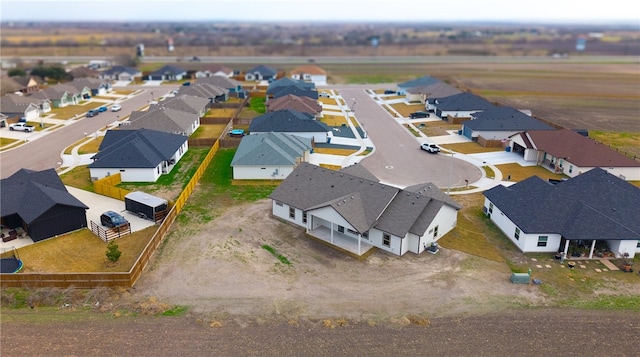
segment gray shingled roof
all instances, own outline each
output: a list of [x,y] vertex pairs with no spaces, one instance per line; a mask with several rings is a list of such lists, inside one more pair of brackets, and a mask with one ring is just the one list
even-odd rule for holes
[[[22,100],[16,98],[11,95],[12,94],[8,94],[0,97],[0,111],[5,114],[9,116],[18,115],[23,115],[29,109],[38,109],[38,105],[30,101]],[[41,100],[34,98],[32,98],[34,102],[40,102]]]
[[472,113],[472,120],[465,121],[461,124],[476,131],[515,131],[538,130],[553,130],[556,129],[511,107],[495,107],[482,112]]
[[129,128],[134,129],[146,128],[148,129],[157,130],[169,133],[190,133],[193,124],[198,120],[198,116],[194,113],[190,113],[169,108],[159,107],[157,109],[146,112],[132,112],[129,119]]
[[151,75],[164,75],[169,74],[173,76],[179,75],[182,74],[186,74],[186,70],[182,68],[172,65],[166,65],[151,73]]
[[370,181],[379,182],[380,180],[368,170],[363,166],[356,163],[346,167],[343,167],[340,171],[348,174],[354,176],[365,179]]
[[470,93],[461,93],[450,96],[437,99],[434,103],[437,109],[444,111],[461,111],[484,110],[488,110],[495,107],[493,104],[478,96]]
[[525,233],[557,233],[568,239],[630,240],[640,239],[640,188],[612,175],[601,169],[596,168],[554,186],[535,176],[508,187],[498,186],[484,192],[485,196]]
[[183,95],[181,94],[196,96],[204,98],[212,99],[229,93],[229,89],[206,83],[200,83],[194,85],[188,86],[184,86],[180,88],[178,94]]
[[413,94],[426,94],[429,99],[435,100],[436,98],[440,98],[449,96],[461,93],[461,91],[454,87],[446,83],[441,82],[437,82],[429,85],[420,86],[408,88],[406,92]]
[[303,157],[305,152],[310,150],[312,147],[311,139],[283,133],[261,133],[257,134],[244,136],[239,145],[230,166],[278,165],[295,165],[299,158]]
[[[444,202],[437,200],[426,193],[418,193],[407,191],[352,175],[341,171],[335,171],[304,163],[298,166],[274,191],[270,197],[275,200],[305,211],[329,206],[334,209],[360,233],[376,228],[403,238],[409,231],[416,234],[422,234]],[[435,186],[427,183],[436,190]],[[424,227],[422,231],[417,230]]]
[[97,154],[91,158],[95,160],[88,168],[155,168],[163,161],[169,160],[176,152],[189,138],[181,135],[171,134],[165,132],[145,129],[137,130],[111,130],[107,131]]
[[166,100],[165,100],[151,106],[150,111],[162,107],[169,108],[194,114],[198,114],[198,115],[202,112],[206,111],[207,105],[210,103],[209,99],[203,97],[183,94]]
[[264,114],[253,119],[249,127],[249,131],[252,133],[256,132],[328,132],[331,130],[326,124],[312,119],[312,117],[308,114],[290,110],[281,110]]
[[255,73],[255,72],[259,73],[263,76],[274,76],[277,74],[277,70],[270,67],[268,67],[264,65],[259,65],[246,72],[249,73]]
[[300,97],[307,97],[316,100],[318,99],[318,92],[315,90],[305,88],[301,88],[296,86],[288,86],[284,87],[279,87],[275,89],[271,94],[274,99],[289,95],[294,95]]
[[315,90],[315,84],[310,82],[306,82],[302,80],[297,80],[287,77],[282,78],[277,80],[269,84],[267,90],[267,94],[272,94],[280,88],[289,87],[296,87],[302,90],[308,90],[310,91]]
[[104,73],[102,74],[112,75],[116,74],[127,73],[132,75],[141,73],[138,69],[130,67],[122,66],[114,66],[109,69],[101,73]]
[[18,214],[28,225],[56,205],[61,205],[88,209],[89,208],[69,193],[57,174],[54,169],[50,169],[41,171],[34,171],[26,169],[21,169],[9,177],[0,181],[1,202],[0,207],[0,216],[4,217],[14,214]]
[[222,76],[211,76],[213,77],[197,78],[197,84],[208,84],[223,88],[229,89],[233,89],[237,88],[243,84],[241,82],[234,79]]
[[404,82],[398,84],[397,86],[403,88],[408,88],[431,85],[440,82],[439,80],[430,76],[424,76],[419,78],[418,78]]

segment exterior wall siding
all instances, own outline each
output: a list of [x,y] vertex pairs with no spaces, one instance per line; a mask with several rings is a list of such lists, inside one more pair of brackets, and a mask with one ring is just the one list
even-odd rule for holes
[[[293,171],[294,167],[292,166],[233,166],[233,179],[264,179],[268,180],[270,179],[283,180]],[[277,169],[278,175],[273,175],[276,171]]]
[[624,253],[628,253],[630,258],[634,258],[636,252],[640,252],[637,247],[638,240],[611,240],[607,242],[610,249],[616,256],[617,258],[621,258]]
[[90,173],[91,177],[99,179],[112,175],[110,174],[120,173],[122,182],[156,182],[157,178],[161,175],[156,172],[160,165],[154,169],[146,168],[133,168],[121,169],[125,171],[120,171],[120,168],[91,168]]

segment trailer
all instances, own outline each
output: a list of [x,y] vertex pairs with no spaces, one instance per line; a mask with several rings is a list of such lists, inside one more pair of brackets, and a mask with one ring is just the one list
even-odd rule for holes
[[142,218],[151,220],[157,223],[158,222],[162,221],[168,212],[168,201],[139,191],[135,191],[125,195],[125,209],[137,215]]

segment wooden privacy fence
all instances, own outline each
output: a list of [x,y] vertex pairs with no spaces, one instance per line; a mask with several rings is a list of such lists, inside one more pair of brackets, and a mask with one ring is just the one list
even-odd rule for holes
[[120,200],[124,201],[124,198],[130,191],[115,187],[117,184],[121,183],[121,177],[120,173],[117,173],[98,180],[94,181],[94,189],[95,193],[114,198]]
[[34,273],[0,274],[0,287],[4,288],[17,287],[27,287],[42,288],[46,287],[65,288],[73,287],[78,288],[117,287],[132,287],[141,275],[153,255],[169,230],[175,219],[182,209],[219,148],[220,143],[216,142],[208,153],[190,181],[180,195],[171,209],[128,272],[118,272],[110,273],[106,272],[94,273]]
[[127,235],[131,234],[131,225],[128,223],[119,227],[110,228],[104,229],[101,225],[94,222],[90,220],[90,228],[93,233],[106,243],[121,237]]

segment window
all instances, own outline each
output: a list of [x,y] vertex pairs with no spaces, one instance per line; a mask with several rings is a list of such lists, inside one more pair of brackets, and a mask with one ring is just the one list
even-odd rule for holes
[[351,229],[347,229],[347,232],[351,234],[356,235],[359,233],[357,232],[356,231]]
[[493,212],[493,207],[494,207],[493,203],[490,203],[489,206],[489,210],[488,210],[490,214]]
[[303,212],[302,217],[302,222],[306,224],[307,222],[307,213],[305,212]]
[[433,237],[436,238],[438,237],[438,227],[440,226],[435,226],[434,228]]
[[295,219],[295,208],[291,207],[289,209],[289,218]]
[[[368,240],[368,230],[367,232],[363,232],[361,236],[363,236],[361,237]],[[639,248],[640,246],[640,241],[638,244]]]
[[547,246],[548,236],[539,236],[537,246],[540,247],[545,247]]
[[569,173],[572,173],[573,167],[571,164],[569,168]]
[[338,232],[343,233],[344,233],[345,230],[343,226],[338,225]]
[[638,241],[637,246],[637,248],[640,248],[640,241]]
[[386,233],[383,234],[383,239],[382,244],[387,247],[390,247],[390,235]]
[[515,229],[515,233],[514,236],[516,240],[519,240],[520,233],[520,229],[516,227]]
[[280,207],[283,207],[283,203],[276,201],[276,205]]

